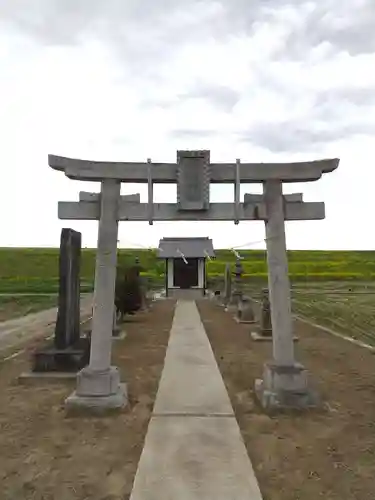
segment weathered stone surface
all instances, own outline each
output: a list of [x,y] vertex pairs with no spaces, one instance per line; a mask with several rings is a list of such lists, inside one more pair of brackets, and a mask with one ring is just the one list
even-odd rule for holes
[[[86,192],[81,191],[79,194],[79,201],[90,202],[100,202],[101,196],[100,198],[100,193]],[[140,203],[140,196],[139,192],[134,194],[120,195],[120,204],[125,202]]]
[[225,267],[224,282],[224,291],[223,302],[225,306],[229,305],[232,293],[232,282],[231,267],[229,263],[227,263]]
[[256,322],[256,320],[251,300],[247,297],[242,296],[242,297],[238,304],[238,308],[237,313],[235,317],[236,321],[240,323],[246,323],[250,324]]
[[268,289],[263,289],[262,292],[261,304],[260,325],[260,334],[265,337],[272,337],[271,309],[269,298],[269,293]]
[[86,396],[78,395],[76,391],[71,394],[65,401],[65,407],[68,415],[79,413],[77,414],[99,415],[97,416],[105,415],[114,411],[119,411],[126,407],[128,401],[126,384],[120,384],[118,387],[116,392],[106,396]]
[[92,327],[90,361],[90,368],[94,371],[107,371],[110,367],[112,344],[113,319],[115,304],[115,289],[117,254],[118,222],[117,218],[118,214],[118,206],[120,195],[120,183],[112,180],[106,180],[102,182],[101,191],[101,202],[100,217],[98,231],[98,247],[96,256],[94,302],[94,308],[92,322]]
[[52,345],[47,345],[35,351],[33,355],[32,364],[32,372],[76,372],[87,365],[89,361],[90,345],[90,341],[89,337],[82,337],[73,346],[62,349],[57,349]]
[[112,332],[112,336],[114,337],[118,337],[120,334],[121,330],[119,326],[118,327],[117,312],[115,307],[114,309],[113,325]]
[[[264,337],[264,332],[271,329],[273,353],[273,359],[271,363],[265,363],[263,379],[256,381],[255,388],[256,394],[262,405],[266,410],[287,409],[299,409],[308,408],[317,404],[317,396],[307,387],[307,372],[303,367],[295,362],[292,314],[291,309],[290,284],[289,279],[285,232],[285,202],[283,198],[282,182],[278,180],[268,180],[263,183],[263,192],[267,215],[265,225],[268,269],[269,275],[268,279],[270,296],[270,310],[271,322],[269,318],[267,300],[267,296],[264,291],[263,295],[261,331]],[[301,205],[298,203],[291,203],[291,205]]]
[[87,410],[92,409],[93,413],[99,410],[120,408],[126,404],[126,395],[116,367],[110,367],[111,359],[113,323],[115,303],[115,289],[117,250],[118,222],[118,207],[120,195],[120,183],[114,180],[106,180],[102,182],[100,201],[100,215],[98,235],[98,247],[96,261],[94,299],[91,340],[90,360],[89,365],[77,374],[77,389],[66,401],[66,406],[68,410],[73,407],[77,409],[80,405]]
[[272,342],[272,336],[265,336],[260,333],[256,331],[252,331],[250,332],[251,338],[255,341],[259,341]]
[[113,394],[117,394],[120,383],[120,375],[118,369],[115,367],[111,367],[106,370],[95,370],[90,367],[86,367],[77,374],[77,388],[76,392],[77,396],[108,396]]
[[238,308],[240,301],[241,303],[243,293],[242,286],[242,277],[243,269],[241,261],[238,257],[235,262],[234,277],[234,286],[231,297],[230,301],[230,305],[232,305]]
[[80,338],[80,271],[81,249],[81,233],[69,228],[63,228],[61,232],[59,263],[59,287],[58,310],[53,343],[48,343],[33,354],[32,367],[32,372],[49,372],[54,371],[63,372],[76,371],[82,368],[88,363],[90,344],[89,338]]
[[[120,318],[118,318],[117,312],[115,308],[114,311],[113,323],[112,334],[112,338],[115,339],[120,339],[125,338],[125,333],[123,330],[123,328],[119,326]],[[91,337],[92,331],[91,324],[89,327],[85,329],[85,334],[89,337]]]
[[[244,196],[244,203],[263,203],[264,199],[264,195],[262,194],[258,194],[246,193]],[[289,194],[283,195],[283,198],[286,203],[299,203],[303,202],[303,194],[301,193],[291,193],[293,194]]]
[[[95,181],[106,179],[116,179],[120,181],[148,183],[148,162],[101,162],[69,158],[49,154],[48,159],[49,166],[56,170],[62,171],[70,178],[78,180]],[[334,171],[340,163],[338,158],[313,161],[285,163],[241,163],[241,183],[261,182],[265,180],[280,180],[284,182],[300,182],[317,180],[321,178],[322,174]],[[210,163],[210,181],[217,183],[234,183],[235,163],[226,163]],[[153,163],[152,179],[154,183],[168,183],[176,179],[176,163]]]
[[210,151],[177,151],[177,200],[178,210],[207,210],[209,206],[210,176]]
[[[211,203],[208,209],[199,211],[199,217],[196,210],[178,210],[176,203],[161,203],[153,205],[153,221],[193,221],[202,220],[210,221],[214,220],[219,221],[232,221],[236,218],[240,221],[254,221],[267,220],[267,211],[265,204],[246,204],[240,203],[235,213],[235,207],[233,203]],[[62,201],[58,203],[58,218],[66,220],[98,220],[100,216],[100,206],[99,202],[88,202]],[[284,216],[285,220],[321,220],[325,218],[325,206],[324,202],[315,202],[291,203],[287,202],[285,205],[285,212]],[[120,221],[149,221],[149,205],[146,203],[126,202],[119,205],[119,215],[118,217]]]
[[76,372],[24,372],[18,377],[18,381],[25,385],[31,385],[45,383],[53,383],[66,381],[70,382],[76,378]]
[[294,365],[295,360],[293,339],[290,288],[288,268],[288,261],[286,245],[284,214],[284,204],[282,196],[282,183],[279,181],[266,181],[263,186],[265,199],[268,215],[268,219],[265,225],[268,269],[269,277],[269,290],[271,313],[271,318],[273,341],[273,358],[276,363],[280,365]]
[[273,362],[264,364],[263,379],[256,380],[255,385],[255,393],[263,408],[268,411],[287,410],[300,410],[312,408],[319,406],[320,400],[316,392],[309,387],[308,374],[307,370],[299,362],[289,366],[280,366]]
[[[262,294],[260,312],[260,326],[259,331],[252,331],[251,336],[254,341],[268,341],[272,342],[273,338],[272,334],[271,313],[271,307],[269,299],[269,292],[267,288],[262,290]],[[293,341],[297,341],[298,337],[293,335]]]
[[59,261],[59,299],[58,310],[54,341],[56,348],[61,349],[71,346],[79,340],[80,332],[80,272],[81,250],[81,233],[68,228],[63,228],[61,234],[60,252]]

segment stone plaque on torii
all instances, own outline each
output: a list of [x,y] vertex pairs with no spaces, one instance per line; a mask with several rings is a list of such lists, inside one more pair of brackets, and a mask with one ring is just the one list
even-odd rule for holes
[[[265,221],[268,269],[273,335],[273,361],[265,364],[263,379],[256,382],[256,391],[264,407],[287,406],[291,401],[293,406],[308,406],[315,402],[306,382],[307,371],[295,361],[293,340],[290,291],[285,234],[285,220],[319,220],[325,217],[324,202],[303,202],[302,194],[283,195],[282,183],[317,181],[325,173],[334,171],[338,167],[339,159],[291,163],[242,163],[239,159],[234,163],[210,163],[210,151],[177,151],[177,163],[127,162],[102,162],[73,159],[50,155],[48,159],[50,167],[64,172],[67,177],[76,180],[101,182],[101,194],[81,193],[78,202],[59,202],[58,213],[60,219],[99,220],[90,364],[78,374],[76,392],[66,400],[68,406],[87,406],[91,408],[105,408],[122,407],[126,402],[125,386],[121,384],[117,369],[111,366],[111,345],[116,267],[118,221],[148,221],[149,225],[156,221],[233,221],[237,225],[240,221],[261,220]],[[230,203],[210,203],[210,183],[234,183],[234,201]],[[153,186],[157,183],[177,183],[177,203],[153,203]],[[140,203],[139,195],[120,196],[120,183],[148,183],[148,203]],[[263,183],[263,195],[248,194],[240,201],[240,183]]]

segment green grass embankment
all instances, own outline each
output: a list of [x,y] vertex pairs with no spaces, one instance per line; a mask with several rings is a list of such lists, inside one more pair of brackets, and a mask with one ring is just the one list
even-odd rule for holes
[[[53,293],[58,291],[58,268],[59,248],[0,248],[0,293]],[[288,253],[290,278],[292,282],[327,281],[372,281],[375,276],[375,251],[308,251],[290,250]],[[145,271],[145,275],[153,285],[162,285],[164,281],[164,261],[157,259],[156,250],[119,249],[119,264],[133,263],[137,255]],[[262,250],[240,250],[240,254],[243,258],[244,278],[253,281],[264,281],[267,277],[267,270],[266,253]],[[208,279],[213,283],[222,279],[227,261],[234,265],[235,256],[231,250],[217,250],[215,259],[207,262]],[[83,249],[81,271],[82,291],[90,291],[93,285],[96,249]]]

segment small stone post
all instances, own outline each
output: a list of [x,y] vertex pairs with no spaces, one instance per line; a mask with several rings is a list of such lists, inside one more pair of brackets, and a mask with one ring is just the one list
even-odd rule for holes
[[251,337],[255,340],[265,340],[272,341],[272,334],[271,311],[271,307],[269,299],[269,290],[265,287],[262,291],[260,307],[260,333],[256,332],[251,332]]
[[87,407],[93,410],[120,408],[126,404],[126,393],[125,386],[120,383],[120,376],[116,367],[111,366],[111,355],[114,308],[117,250],[118,216],[118,208],[120,197],[120,182],[112,179],[106,179],[101,182],[100,215],[98,233],[98,244],[96,262],[94,300],[92,327],[90,359],[89,365],[79,372],[77,376],[77,390],[65,400],[67,407]]
[[234,281],[235,285],[232,296],[231,301],[232,305],[238,306],[242,299],[243,292],[242,291],[242,277],[243,269],[241,261],[237,257],[235,264],[235,272],[234,270],[235,279]]
[[271,307],[269,297],[269,293],[268,289],[263,289],[262,292],[261,310],[260,327],[261,335],[265,337],[272,337],[272,332],[271,311]]
[[257,380],[255,384],[255,391],[263,406],[268,409],[283,408],[303,408],[317,405],[316,396],[308,389],[307,370],[300,364],[295,362],[294,354],[293,331],[291,308],[290,286],[288,272],[288,264],[286,246],[284,214],[284,203],[282,191],[282,182],[278,180],[270,180],[263,183],[264,191],[264,199],[266,207],[266,238],[269,288],[271,309],[271,319],[273,334],[273,361],[264,364],[263,380]]
[[231,299],[232,284],[231,269],[230,263],[226,263],[225,269],[224,282],[224,305],[226,309]]
[[140,311],[148,311],[148,305],[146,299],[146,294],[147,288],[146,283],[146,279],[140,274],[143,270],[142,266],[140,264],[140,260],[138,256],[135,259],[135,264],[137,271],[138,282],[139,284],[141,296],[141,304]]
[[238,323],[245,323],[249,324],[254,323],[256,322],[255,317],[254,311],[252,306],[252,302],[250,298],[246,296],[242,295],[242,296],[238,304],[238,309],[236,314],[235,319]]

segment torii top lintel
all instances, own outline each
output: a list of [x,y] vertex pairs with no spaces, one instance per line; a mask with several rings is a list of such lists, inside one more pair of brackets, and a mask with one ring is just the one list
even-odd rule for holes
[[[48,155],[48,162],[50,167],[56,170],[63,171],[67,177],[75,180],[92,181],[101,181],[107,179],[115,179],[122,182],[137,183],[148,183],[151,169],[152,183],[176,183],[178,174],[178,163],[123,162],[109,162],[82,160],[52,155]],[[281,163],[233,163],[209,163],[209,183],[231,183],[236,182],[236,170],[240,168],[239,183],[258,183],[268,180],[279,180],[283,182],[305,182],[319,180],[323,174],[334,171],[339,166],[339,158],[303,162]],[[207,154],[208,151],[201,151]],[[191,152],[196,154],[200,152]]]

